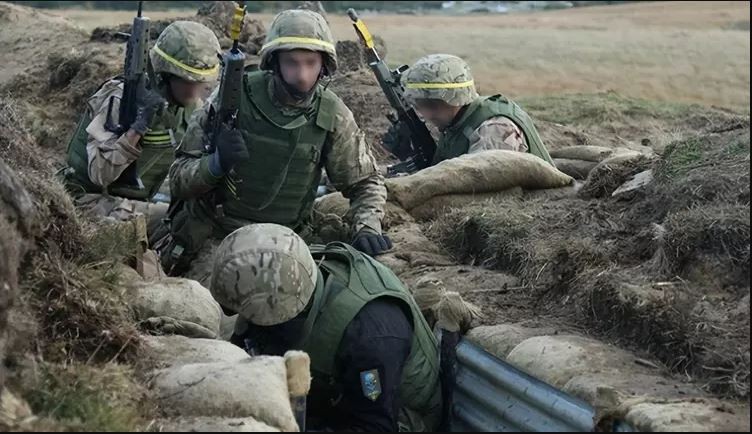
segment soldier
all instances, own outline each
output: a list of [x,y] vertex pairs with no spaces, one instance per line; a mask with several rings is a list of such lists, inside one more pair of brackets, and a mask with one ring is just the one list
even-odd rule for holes
[[109,100],[114,97],[113,116],[117,116],[118,104],[123,92],[123,82],[119,77],[107,81],[88,101],[87,107],[68,147],[67,167],[64,172],[65,185],[76,199],[77,205],[98,216],[107,216],[125,220],[135,213],[145,213],[151,234],[167,210],[167,205],[148,202],[160,188],[174,159],[174,150],[185,131],[192,112],[199,105],[207,87],[216,80],[218,74],[220,45],[214,33],[200,23],[178,21],[169,25],[160,35],[149,54],[155,82],[151,84],[152,89],[145,89],[137,96],[138,114],[130,129],[120,136],[105,129]]
[[171,274],[181,274],[207,244],[206,239],[221,240],[234,230],[251,223],[274,223],[284,225],[302,234],[306,233],[323,167],[334,187],[349,199],[354,246],[373,256],[391,248],[391,241],[382,232],[381,223],[386,197],[386,190],[368,145],[351,112],[337,96],[321,84],[321,79],[334,73],[337,67],[337,59],[330,29],[319,14],[306,10],[288,10],[277,15],[271,25],[260,54],[260,70],[245,73],[241,87],[241,100],[236,129],[221,130],[214,139],[215,151],[207,154],[210,104],[195,116],[177,152],[177,158],[170,171],[172,197],[185,201],[173,214],[171,239],[160,252],[164,268]]
[[[407,72],[403,79],[406,97],[422,117],[439,128],[441,135],[432,164],[465,154],[497,149],[532,153],[553,165],[553,161],[549,155],[530,117],[513,101],[501,95],[482,97],[478,95],[469,67],[461,58],[446,54],[433,54],[421,58]],[[392,126],[383,139],[385,147],[390,150],[409,149],[409,131],[399,123]]]
[[378,262],[343,243],[307,247],[302,239],[289,228],[272,224],[255,224],[238,229],[222,241],[215,255],[210,290],[227,314],[240,314],[231,341],[253,354],[281,355],[289,349],[304,350],[310,355],[313,382],[309,398],[308,426],[315,430],[372,431],[430,431],[436,429],[441,415],[441,399],[437,342],[410,293],[390,270]]

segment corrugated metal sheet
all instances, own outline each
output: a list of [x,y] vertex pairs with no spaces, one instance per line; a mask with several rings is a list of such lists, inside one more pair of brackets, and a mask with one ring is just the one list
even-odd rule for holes
[[595,411],[590,405],[530,376],[484,351],[464,338],[457,347],[457,369],[451,420],[451,431],[456,432],[480,431],[485,432],[512,432],[516,431],[549,432],[589,432],[595,429]]

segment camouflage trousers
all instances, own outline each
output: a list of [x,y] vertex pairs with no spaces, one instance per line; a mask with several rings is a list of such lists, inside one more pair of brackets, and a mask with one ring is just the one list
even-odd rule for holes
[[[175,210],[170,210],[169,223],[169,233],[160,240],[155,240],[154,248],[158,251],[163,268],[170,276],[185,276],[189,269],[195,269],[193,262],[198,260],[201,255],[213,246],[217,246],[227,235],[244,226],[257,223],[263,223],[223,215],[206,201],[198,200],[193,200],[181,203],[177,202]],[[293,229],[309,244],[312,240],[313,232],[309,221],[305,221]]]
[[159,227],[162,223],[162,219],[165,217],[168,207],[167,203],[155,203],[132,200],[120,197],[111,196],[100,194],[86,194],[75,199],[75,205],[85,213],[83,214],[93,217],[110,218],[120,221],[126,221],[132,219],[135,215],[140,214],[145,216],[147,228],[147,233],[151,236]]

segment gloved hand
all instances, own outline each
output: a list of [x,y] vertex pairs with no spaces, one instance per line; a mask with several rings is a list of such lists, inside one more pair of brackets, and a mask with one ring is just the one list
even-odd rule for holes
[[411,135],[407,124],[398,121],[393,123],[382,138],[382,143],[383,147],[402,161],[404,161],[412,155]]
[[209,169],[212,174],[217,177],[224,176],[238,163],[249,160],[250,158],[245,142],[240,130],[223,126],[215,138],[215,152],[209,156]]
[[167,102],[158,92],[142,86],[136,96],[137,112],[136,117],[130,127],[134,131],[143,136],[153,122],[156,115],[166,106]]
[[379,234],[366,230],[361,230],[355,237],[351,245],[358,250],[371,256],[377,256],[392,248],[392,243],[388,236],[384,234]]

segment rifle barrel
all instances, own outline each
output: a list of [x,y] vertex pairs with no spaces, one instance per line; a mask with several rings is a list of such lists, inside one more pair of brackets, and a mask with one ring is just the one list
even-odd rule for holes
[[143,1],[139,1],[138,4],[137,17],[141,17],[142,15],[142,11]]

